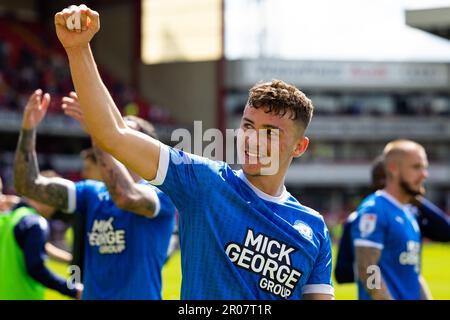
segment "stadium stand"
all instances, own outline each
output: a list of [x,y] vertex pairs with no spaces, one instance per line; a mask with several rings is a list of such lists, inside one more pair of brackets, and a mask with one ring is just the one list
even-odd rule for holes
[[[0,131],[5,137],[0,143],[0,174],[5,182],[5,188],[6,192],[12,192],[12,180],[11,171],[14,151],[16,138],[9,139],[18,128],[22,112],[30,93],[38,87],[51,94],[52,98],[49,110],[49,120],[44,124],[42,130],[48,135],[41,138],[39,148],[44,168],[56,169],[67,178],[74,180],[80,180],[79,171],[82,165],[77,153],[90,143],[75,121],[63,115],[61,108],[61,98],[73,89],[68,63],[63,51],[53,34],[49,35],[44,26],[36,22],[24,21],[7,15],[0,18]],[[162,108],[151,104],[135,90],[115,78],[100,66],[100,71],[107,87],[110,88],[114,99],[124,115],[136,115],[152,121],[158,126],[171,126],[176,123],[172,115]]]

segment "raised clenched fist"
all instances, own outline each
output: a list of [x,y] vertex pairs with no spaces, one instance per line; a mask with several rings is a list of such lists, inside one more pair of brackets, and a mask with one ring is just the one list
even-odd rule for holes
[[100,21],[98,12],[90,9],[85,5],[76,6],[75,4],[55,14],[55,27],[58,38],[65,49],[80,47],[87,47],[90,41],[100,28]]

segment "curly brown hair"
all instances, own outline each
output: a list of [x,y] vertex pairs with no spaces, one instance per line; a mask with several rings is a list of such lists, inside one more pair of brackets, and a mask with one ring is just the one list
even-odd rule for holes
[[247,103],[248,106],[258,109],[259,108],[265,108],[265,113],[274,113],[282,117],[288,113],[290,114],[290,119],[295,120],[299,120],[302,124],[304,129],[306,129],[310,122],[313,114],[314,107],[311,101],[304,93],[294,86],[283,81],[274,79],[270,82],[258,83],[249,90],[249,97]]

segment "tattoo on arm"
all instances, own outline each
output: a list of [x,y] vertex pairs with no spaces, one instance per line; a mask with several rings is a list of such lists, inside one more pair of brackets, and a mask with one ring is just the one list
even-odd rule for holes
[[17,193],[46,204],[58,209],[67,209],[68,203],[68,191],[67,186],[62,179],[56,178],[47,178],[40,175],[36,152],[35,151],[36,129],[27,130],[23,128],[20,133],[18,145],[16,151],[14,170],[14,180],[15,188]]
[[391,300],[393,299],[389,291],[378,267],[378,263],[381,255],[381,250],[377,248],[369,247],[355,246],[355,252],[357,267],[358,277],[371,297],[376,300]]
[[113,200],[118,207],[140,215],[149,216],[153,216],[156,209],[156,203],[148,189],[148,186],[137,184],[125,166],[110,155],[95,146],[94,148],[99,168],[103,179]]

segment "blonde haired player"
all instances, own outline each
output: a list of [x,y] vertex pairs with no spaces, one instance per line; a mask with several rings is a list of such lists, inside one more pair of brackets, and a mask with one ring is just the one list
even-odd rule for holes
[[387,144],[383,152],[383,158],[386,175],[386,181],[384,189],[376,191],[373,195],[366,198],[357,211],[357,216],[351,227],[357,268],[359,299],[428,299],[430,295],[421,275],[421,234],[417,219],[410,204],[411,198],[422,193],[423,189],[423,184],[428,175],[428,162],[425,150],[420,144],[409,140],[396,140]]

